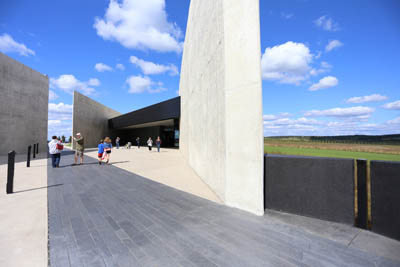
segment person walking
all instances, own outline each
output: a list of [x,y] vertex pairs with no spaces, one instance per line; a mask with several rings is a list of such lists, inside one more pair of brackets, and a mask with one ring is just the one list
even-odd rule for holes
[[48,143],[49,151],[50,154],[52,159],[52,167],[54,168],[58,168],[59,166],[60,161],[61,157],[61,151],[63,148],[63,146],[60,140],[57,139],[57,136],[52,136],[52,140]]
[[116,141],[116,148],[119,149],[119,145],[120,139],[121,138],[117,137],[115,143]]
[[99,144],[98,145],[98,162],[100,166],[102,162],[102,159],[104,151],[104,146],[103,142],[105,142],[101,139]]
[[159,136],[158,136],[156,140],[157,151],[160,152],[161,140]]
[[81,166],[83,164],[84,148],[84,137],[80,134],[82,133],[78,133],[77,132],[76,137],[73,138],[76,143],[76,149],[74,157],[74,164],[72,165],[76,165],[78,160],[78,157],[80,157],[80,162]]
[[140,149],[140,138],[138,137],[137,136],[136,141],[138,149]]
[[130,143],[132,142],[127,142],[126,147],[126,149],[130,149],[132,144]]
[[104,150],[106,154],[105,159],[106,157],[106,164],[109,164],[111,153],[112,146],[111,139],[108,137],[107,136],[104,140]]
[[152,149],[153,142],[150,136],[149,139],[148,138],[147,143],[149,150],[150,152]]

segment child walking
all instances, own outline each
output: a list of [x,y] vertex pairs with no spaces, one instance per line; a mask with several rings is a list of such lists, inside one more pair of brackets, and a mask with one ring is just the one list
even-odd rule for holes
[[106,159],[106,164],[108,164],[110,160],[112,146],[111,139],[108,137],[107,136],[104,140],[104,148],[106,155],[107,161]]
[[100,140],[100,143],[98,145],[98,162],[100,166],[102,162],[102,159],[104,151],[104,147],[103,140]]

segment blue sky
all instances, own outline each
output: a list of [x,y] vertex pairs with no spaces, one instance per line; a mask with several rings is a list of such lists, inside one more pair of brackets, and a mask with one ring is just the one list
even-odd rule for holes
[[[383,134],[400,133],[400,31],[400,2],[395,0],[355,1],[272,1],[260,0],[260,11],[263,94],[264,135],[331,135],[354,134]],[[71,129],[72,91],[75,89],[122,113],[130,111],[177,96],[181,61],[189,4],[189,0],[110,0],[30,1],[15,0],[0,2],[0,51],[38,71],[48,75],[50,80],[49,135],[70,135]]]

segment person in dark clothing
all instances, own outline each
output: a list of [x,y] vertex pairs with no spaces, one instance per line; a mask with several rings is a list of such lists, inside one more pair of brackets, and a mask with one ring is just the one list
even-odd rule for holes
[[160,152],[161,140],[159,136],[158,136],[156,140],[157,151]]
[[115,143],[116,141],[116,148],[119,149],[120,142],[120,138],[118,137],[117,136]]
[[140,149],[140,138],[138,137],[137,136],[136,141],[138,149]]

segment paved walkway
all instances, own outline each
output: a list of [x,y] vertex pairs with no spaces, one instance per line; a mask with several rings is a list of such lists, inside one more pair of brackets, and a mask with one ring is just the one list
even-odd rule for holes
[[47,153],[41,153],[37,159],[32,159],[30,168],[26,168],[26,155],[17,155],[15,167],[14,182],[14,194],[6,194],[7,172],[7,164],[1,164],[7,161],[7,156],[0,156],[0,258],[0,266],[9,267],[20,267],[24,266],[37,267],[46,267],[48,262],[47,254],[48,237],[47,214]]
[[[171,149],[161,148],[159,153],[155,147],[150,152],[147,147],[125,149],[121,147],[120,149],[113,149],[111,156],[111,162],[117,167],[166,185],[218,203],[223,203],[209,187],[194,171],[185,161],[178,149]],[[97,159],[97,149],[86,153],[87,156]]]
[[[48,168],[48,185],[50,266],[297,266],[400,266],[399,242],[391,240],[350,227],[294,216],[270,212],[266,216],[260,217],[212,202],[158,183],[113,166],[99,166],[94,159],[88,159],[87,164],[80,166],[69,166],[72,162],[72,156],[63,156],[60,163],[66,167],[56,169]],[[371,237],[371,247],[363,249],[357,236]]]

